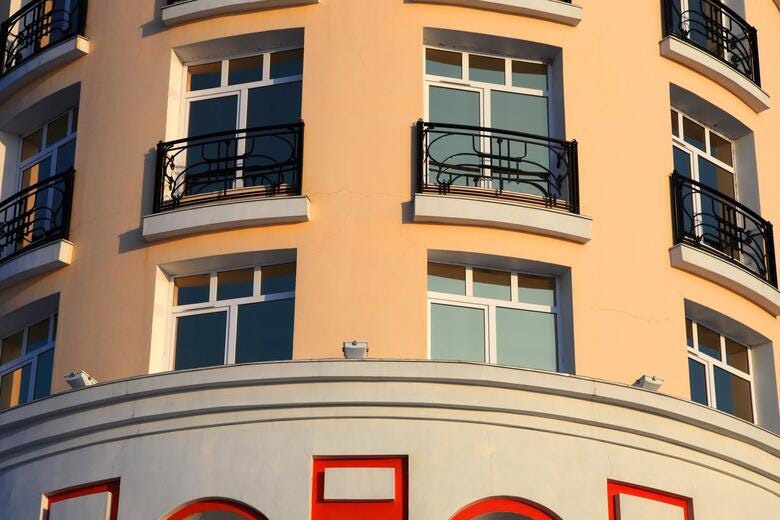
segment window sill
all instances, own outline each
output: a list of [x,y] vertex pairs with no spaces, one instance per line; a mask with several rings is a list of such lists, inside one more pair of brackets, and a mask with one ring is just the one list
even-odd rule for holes
[[592,219],[589,217],[546,208],[502,201],[473,199],[455,196],[416,194],[414,202],[414,222],[424,222],[493,227],[535,233],[582,243],[590,241],[592,234]]
[[49,244],[28,251],[17,256],[5,263],[0,265],[0,289],[8,287],[38,275],[52,271],[71,264],[73,253],[73,244],[65,240],[58,240]]
[[418,3],[434,3],[468,7],[472,8],[498,11],[544,19],[572,26],[578,25],[582,18],[582,7],[556,0],[409,0]]
[[718,59],[674,36],[669,36],[660,41],[660,52],[662,56],[686,66],[702,74],[730,91],[758,113],[770,108],[770,97],[763,90],[750,80]]
[[0,97],[5,98],[38,78],[79,58],[89,53],[90,45],[89,40],[81,36],[75,36],[41,52],[7,73],[0,78]]
[[310,200],[305,196],[256,199],[191,207],[145,216],[143,220],[143,238],[149,242],[199,233],[247,227],[303,222],[308,221],[310,213]]
[[678,244],[669,250],[672,267],[694,274],[724,287],[744,297],[775,316],[780,316],[780,292],[769,284],[734,265],[706,252],[684,244]]
[[220,15],[246,11],[295,6],[319,3],[319,0],[185,0],[162,8],[162,21],[165,25],[169,26]]

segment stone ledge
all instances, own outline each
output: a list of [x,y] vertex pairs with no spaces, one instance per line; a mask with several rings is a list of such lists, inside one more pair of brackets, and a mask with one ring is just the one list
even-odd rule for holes
[[0,289],[10,286],[43,273],[49,272],[71,264],[73,253],[73,244],[65,240],[60,240],[33,249],[17,256],[7,262],[0,265]]
[[557,0],[409,0],[418,3],[435,3],[497,11],[533,17],[557,22],[572,26],[578,25],[582,18],[582,7]]
[[287,7],[319,3],[319,0],[184,0],[173,4],[162,7],[162,22],[166,25],[170,26],[192,21],[226,14],[256,10]]

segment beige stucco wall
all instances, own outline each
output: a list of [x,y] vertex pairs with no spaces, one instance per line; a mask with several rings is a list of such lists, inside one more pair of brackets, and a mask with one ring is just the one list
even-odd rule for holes
[[[697,73],[660,56],[661,19],[658,1],[626,3],[622,0],[580,0],[584,20],[576,27],[502,13],[391,0],[321,0],[320,4],[219,17],[166,29],[159,21],[159,1],[90,0],[87,27],[91,53],[0,103],[0,123],[66,85],[82,82],[71,239],[75,245],[73,265],[0,292],[0,315],[55,292],[61,292],[54,390],[66,388],[61,375],[80,368],[104,381],[147,373],[160,363],[150,357],[160,336],[152,330],[158,264],[233,252],[297,248],[297,281],[294,358],[340,357],[342,340],[367,339],[372,357],[423,358],[426,354],[426,258],[428,249],[470,251],[572,266],[576,373],[629,384],[644,373],[667,380],[661,391],[684,398],[688,393],[683,300],[687,298],[720,311],[769,338],[780,338],[779,320],[739,295],[669,266],[671,235],[668,177],[671,167],[668,84],[674,82],[729,112],[755,132],[763,217],[780,223],[780,183],[776,153],[780,114],[776,108],[757,114],[731,93]],[[484,228],[411,223],[413,123],[423,115],[422,56],[424,27],[444,28],[523,39],[562,47],[567,138],[580,141],[581,212],[593,218],[593,239],[585,245],[513,231]],[[311,200],[311,222],[213,233],[150,244],[142,241],[141,216],[151,210],[154,144],[167,135],[172,48],[186,44],[239,34],[294,27],[305,28],[305,60],[302,114],[307,126],[303,191]],[[776,102],[780,97],[780,12],[770,0],[755,0],[748,5],[747,19],[758,27],[764,89]],[[780,373],[780,355],[775,355],[776,372]]]

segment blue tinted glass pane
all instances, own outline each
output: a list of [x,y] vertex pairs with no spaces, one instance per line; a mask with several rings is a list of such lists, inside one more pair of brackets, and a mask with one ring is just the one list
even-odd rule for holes
[[748,421],[753,422],[753,417],[751,391],[749,382],[726,371],[714,366],[715,388],[717,407],[720,410],[726,412]]
[[295,123],[301,119],[301,108],[302,82],[293,82],[252,89],[249,92],[248,101],[247,128]]
[[511,276],[509,272],[488,270],[484,269],[473,269],[473,288],[474,296],[478,297],[503,300],[507,301],[511,300]]
[[56,164],[56,173],[62,173],[71,169],[74,167],[76,142],[75,139],[63,145],[58,148]]
[[262,79],[263,61],[263,55],[230,60],[229,64],[228,83],[230,85],[260,81]]
[[228,96],[196,101],[190,103],[190,109],[188,125],[188,136],[191,137],[236,129],[238,96],[233,95]]
[[188,67],[188,91],[194,91],[219,87],[221,82],[221,62],[216,62],[207,64],[192,66]]
[[282,77],[302,75],[303,71],[303,49],[294,49],[296,50],[285,51],[273,53],[271,56],[270,75],[272,79]]
[[286,299],[238,306],[238,324],[236,344],[236,363],[283,360],[292,360],[292,355],[294,320],[294,299]]
[[52,349],[43,353],[38,356],[37,369],[34,391],[34,399],[38,399],[50,395],[52,376],[54,350]]
[[706,152],[706,140],[704,127],[683,116],[683,124],[684,140],[688,143]]
[[218,273],[217,292],[217,299],[222,300],[247,297],[253,295],[254,269],[246,269],[222,272]]
[[554,371],[557,370],[557,339],[555,314],[503,308],[498,307],[496,311],[497,329],[497,360],[498,364]]
[[289,292],[295,291],[295,287],[296,263],[283,264],[264,266],[261,270],[261,294],[265,295],[270,294]]
[[707,355],[716,359],[721,360],[720,334],[698,324],[698,343],[699,351]]
[[504,59],[474,55],[469,55],[469,80],[474,81],[498,84],[502,85],[505,84],[505,70],[506,62]]
[[426,49],[426,74],[460,79],[463,75],[462,64],[462,57],[461,53],[434,49]]
[[689,371],[690,393],[691,400],[698,403],[708,405],[707,389],[705,365],[688,358]]
[[48,344],[49,340],[49,325],[50,327],[49,317],[32,325],[28,328],[27,345],[26,351],[30,352]]
[[479,309],[439,304],[431,304],[431,358],[435,359],[485,362],[485,318],[483,309]]
[[184,305],[207,302],[209,298],[210,275],[206,274],[176,278],[174,282],[174,299],[175,305]]
[[690,154],[677,147],[673,147],[674,166],[674,170],[676,171],[681,175],[687,178],[691,178],[691,163]]
[[707,186],[716,190],[721,193],[733,198],[735,194],[734,189],[734,182],[733,175],[728,171],[701,157],[699,159],[699,171],[700,181]]
[[428,272],[427,283],[428,291],[447,293],[459,295],[466,295],[465,267],[445,264],[432,263],[428,263]]
[[175,370],[183,370],[187,369],[220,365],[224,363],[226,334],[226,326],[227,312],[217,312],[181,317],[177,319]]

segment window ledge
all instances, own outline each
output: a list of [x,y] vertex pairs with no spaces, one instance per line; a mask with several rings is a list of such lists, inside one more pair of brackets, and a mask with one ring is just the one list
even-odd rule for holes
[[780,292],[769,284],[734,265],[716,256],[684,244],[679,244],[669,249],[671,266],[699,276],[724,287],[742,296],[776,316],[780,316]]
[[12,69],[0,78],[0,98],[6,98],[11,94],[40,77],[77,59],[89,53],[90,44],[89,40],[81,36],[75,36],[41,52],[20,65]]
[[409,0],[418,3],[432,3],[445,4],[497,11],[534,17],[553,21],[572,26],[578,25],[582,18],[582,7],[557,0]]
[[245,11],[295,6],[319,3],[319,0],[184,0],[162,8],[162,21],[165,25],[169,26],[214,16]]
[[0,289],[5,288],[43,273],[49,272],[71,264],[73,253],[73,244],[65,240],[59,240],[49,244],[27,251],[0,265]]
[[414,202],[414,222],[425,222],[494,227],[535,233],[583,243],[590,241],[592,234],[592,219],[589,217],[546,208],[502,201],[474,199],[455,196],[416,194]]
[[669,36],[660,41],[660,49],[661,55],[686,66],[702,74],[730,91],[758,113],[770,108],[771,104],[769,95],[753,82],[721,61],[702,50],[674,36]]
[[310,200],[305,196],[256,199],[189,207],[146,216],[143,219],[143,235],[146,241],[154,241],[198,233],[246,227],[303,222],[308,221],[310,213]]

